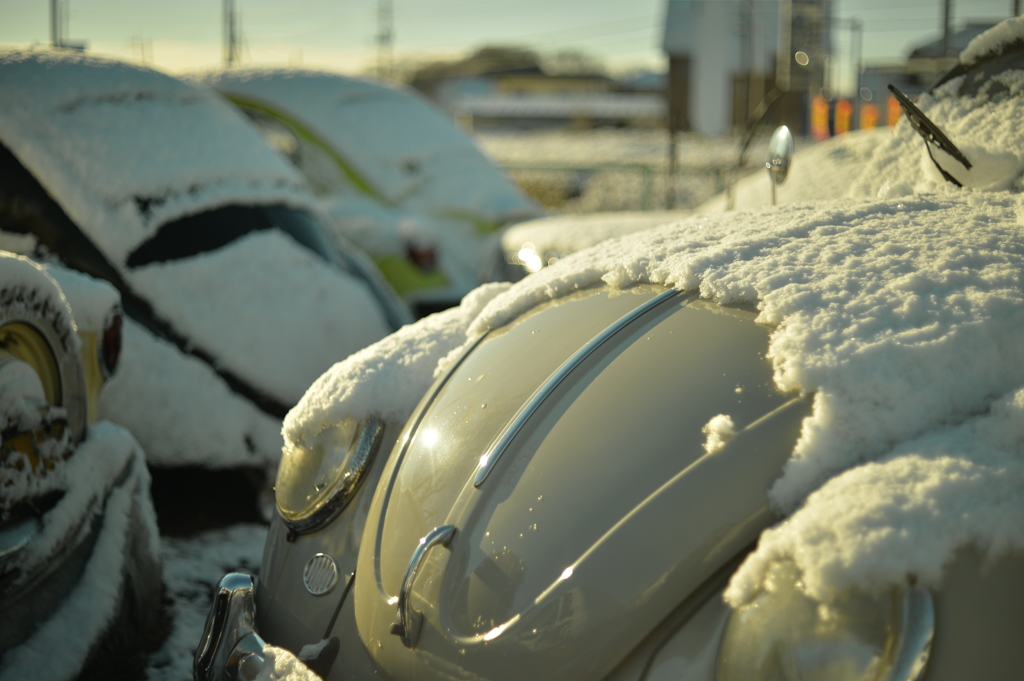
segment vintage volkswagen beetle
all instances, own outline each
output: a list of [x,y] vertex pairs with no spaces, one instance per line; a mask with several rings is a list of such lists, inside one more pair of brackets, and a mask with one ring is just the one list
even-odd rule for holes
[[0,51],[0,227],[3,233],[32,238],[22,252],[32,256],[54,255],[68,266],[116,285],[126,312],[124,365],[100,404],[106,416],[129,428],[144,445],[151,464],[163,467],[274,468],[280,453],[280,420],[313,380],[330,365],[410,321],[412,314],[362,253],[341,251],[326,232],[315,201],[298,172],[264,143],[240,113],[217,96],[150,69],[75,53],[40,51]]
[[[508,287],[481,291],[443,321],[465,332],[460,342],[423,324],[419,347],[438,376],[414,409],[377,399],[342,381],[360,365],[394,388],[402,371],[434,376],[415,356],[403,365],[396,350],[414,334],[408,329],[322,376],[286,422],[287,450],[278,479],[278,517],[271,526],[258,583],[243,574],[227,575],[219,586],[195,660],[196,679],[237,678],[292,669],[292,653],[325,679],[879,679],[890,681],[1017,678],[1024,585],[1024,469],[1020,454],[1024,435],[1024,239],[1017,196],[935,186],[920,193],[692,219],[601,244]],[[995,116],[1014,103],[1006,92],[988,92],[978,107]]]
[[99,673],[112,663],[155,643],[160,610],[161,576],[159,545],[144,454],[130,433],[97,417],[100,388],[118,370],[122,320],[118,294],[113,287],[73,271],[53,266],[44,269],[31,261],[0,250],[0,570],[0,679],[71,679],[84,671]]

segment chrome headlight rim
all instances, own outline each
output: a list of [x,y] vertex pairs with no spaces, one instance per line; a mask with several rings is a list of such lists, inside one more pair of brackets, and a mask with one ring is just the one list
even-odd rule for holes
[[[935,617],[934,600],[931,591],[912,583],[905,586],[892,586],[890,593],[891,602],[895,604],[895,616],[891,623],[895,626],[887,633],[889,640],[883,648],[879,659],[882,667],[873,678],[879,681],[918,681],[923,677],[930,655],[934,635]],[[760,607],[752,603],[732,611],[719,641],[715,677],[717,681],[727,681],[728,677],[723,674],[723,661],[729,654],[726,647],[730,645],[730,630],[738,613],[746,607]],[[756,681],[775,677],[770,673],[747,668],[741,675],[745,679]],[[790,676],[783,671],[784,678]]]
[[[275,506],[279,516],[289,530],[298,534],[306,534],[316,531],[334,520],[353,499],[366,478],[380,447],[385,427],[384,421],[376,417],[370,417],[357,426],[358,436],[353,453],[342,470],[335,475],[329,492],[313,503],[312,508],[299,511],[292,511],[282,508],[279,496],[275,501]],[[279,478],[278,485],[282,484]]]

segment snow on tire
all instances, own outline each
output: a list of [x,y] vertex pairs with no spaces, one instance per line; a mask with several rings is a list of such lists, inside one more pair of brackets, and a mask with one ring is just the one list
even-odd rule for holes
[[84,372],[79,351],[80,343],[69,307],[57,285],[43,270],[29,260],[0,253],[0,431],[2,438],[0,455],[0,501],[10,503],[30,489],[19,489],[26,483],[32,488],[65,458],[71,447],[84,437],[87,418],[87,403]]

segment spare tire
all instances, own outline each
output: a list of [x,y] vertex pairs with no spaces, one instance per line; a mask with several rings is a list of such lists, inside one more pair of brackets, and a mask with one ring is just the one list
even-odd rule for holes
[[72,445],[84,437],[87,421],[87,396],[79,340],[70,308],[59,287],[38,265],[24,258],[0,253],[0,339],[0,430],[3,436],[0,465],[22,465],[11,460],[15,452],[26,454],[33,468],[55,456],[63,457]]

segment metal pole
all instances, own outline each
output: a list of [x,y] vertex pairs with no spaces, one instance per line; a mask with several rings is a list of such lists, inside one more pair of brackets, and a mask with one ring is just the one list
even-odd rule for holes
[[53,47],[61,47],[60,34],[60,0],[51,0],[51,42]]
[[666,208],[671,209],[675,207],[676,199],[675,193],[676,185],[677,162],[676,139],[676,132],[674,127],[670,126],[669,131],[669,169],[666,194]]
[[945,57],[949,56],[950,50],[951,26],[952,4],[954,0],[943,0],[943,6],[944,10],[943,15],[943,45],[942,56]]
[[851,21],[851,41],[853,41],[853,33],[856,33],[856,60],[854,61],[855,71],[855,94],[853,100],[856,103],[854,113],[854,129],[860,129],[861,124],[860,113],[861,108],[862,66],[863,21],[853,18]]

